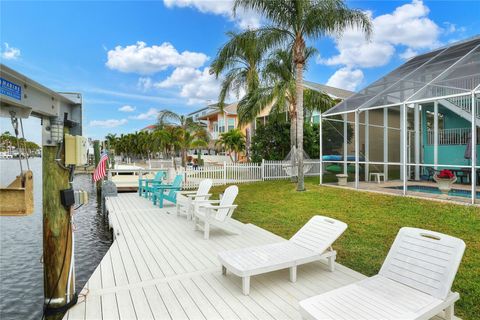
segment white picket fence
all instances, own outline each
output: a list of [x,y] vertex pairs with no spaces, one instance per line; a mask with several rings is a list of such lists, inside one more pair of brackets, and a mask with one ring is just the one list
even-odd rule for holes
[[[288,161],[262,161],[262,163],[228,163],[224,162],[223,165],[199,167],[197,168],[188,168],[183,171],[184,178],[183,189],[196,189],[201,180],[206,179],[212,179],[214,185],[235,184],[267,180],[284,179],[289,179],[292,174],[296,176],[297,168],[291,169],[291,163]],[[307,176],[318,176],[320,171],[320,164],[319,160],[305,160],[304,165],[304,174]]]
[[[174,168],[174,166],[173,159],[163,160],[165,159],[150,159],[146,161],[146,163],[150,169],[163,169]],[[176,165],[177,167],[181,166],[181,159],[179,158],[175,158]]]

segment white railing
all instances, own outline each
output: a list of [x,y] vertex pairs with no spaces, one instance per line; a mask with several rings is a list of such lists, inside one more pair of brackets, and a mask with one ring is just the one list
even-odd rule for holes
[[[438,130],[438,145],[466,145],[470,136],[471,132],[471,128],[452,128],[450,129],[446,129]],[[434,130],[427,130],[427,144],[432,145],[434,144]]]
[[266,161],[263,161],[264,172],[263,179],[266,180],[286,179],[290,178],[289,172],[291,168],[291,163],[288,161],[281,161],[270,160]]
[[[472,108],[472,100],[471,95],[467,95],[469,96],[462,96],[447,98],[446,100],[450,102],[458,107],[468,113],[471,113]],[[477,98],[475,103],[476,107],[476,114],[477,118],[480,118],[480,102]]]
[[[154,168],[160,168],[158,169],[167,168],[174,168],[174,166],[173,159],[163,160],[165,159],[149,159],[147,162],[149,168],[153,169]],[[176,158],[175,161],[178,168],[181,164],[181,160],[180,158]]]
[[228,163],[224,162],[223,165],[199,167],[195,168],[187,168],[184,172],[184,189],[193,189],[197,187],[201,180],[206,179],[213,179],[213,185],[222,185],[236,183],[244,183],[258,181],[262,181],[262,165],[254,163],[240,164],[242,163]]
[[[264,161],[264,180],[287,179],[291,177],[291,175],[296,176],[297,174],[297,169],[295,165],[292,171],[292,166],[290,161],[281,160],[283,161]],[[320,172],[320,163],[319,159],[309,159],[304,161],[304,176],[319,176]]]
[[[212,179],[214,185],[235,184],[267,180],[286,179],[290,179],[290,173],[296,174],[296,167],[292,171],[290,161],[262,161],[262,163],[227,163],[225,162],[221,165],[200,167],[196,168],[188,168],[183,171],[184,177],[184,189],[192,189],[196,188],[201,180],[206,179]],[[305,160],[304,165],[304,172],[306,176],[318,176],[320,171],[320,163],[318,159],[316,160]]]
[[[291,174],[296,175],[297,167],[292,170],[290,161],[264,161],[260,163],[229,163],[225,162],[221,165],[211,165],[195,168],[191,167],[183,168],[178,166],[176,173],[172,167],[162,168],[151,168],[145,169],[141,168],[121,169],[109,169],[109,177],[113,177],[113,179],[128,179],[132,187],[138,186],[138,178],[147,173],[149,177],[153,177],[156,171],[162,169],[168,170],[167,177],[170,182],[176,174],[181,174],[184,176],[183,185],[184,190],[195,189],[203,179],[213,179],[213,186],[253,182],[267,180],[286,179],[290,179]],[[304,161],[304,172],[305,176],[318,176],[320,171],[320,161],[317,159],[313,160],[309,159]]]

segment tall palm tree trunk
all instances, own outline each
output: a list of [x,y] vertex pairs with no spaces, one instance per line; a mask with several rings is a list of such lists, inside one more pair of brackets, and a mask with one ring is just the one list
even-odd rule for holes
[[291,165],[291,182],[295,182],[297,181],[297,177],[292,173],[296,172],[294,170],[296,163],[295,164],[296,155],[293,153],[296,152],[296,148],[297,128],[296,109],[296,104],[292,103],[291,108],[292,108],[290,116],[290,144],[291,150],[290,148],[291,155],[290,159]]
[[303,160],[303,131],[304,119],[303,96],[303,84],[304,54],[304,50],[305,44],[303,40],[299,39],[296,44],[294,48],[294,57],[296,72],[296,84],[297,120],[297,150],[298,172],[297,191],[304,191],[305,189],[304,183]]
[[183,168],[186,168],[187,158],[187,152],[186,150],[182,148],[181,154],[182,158],[181,164]]

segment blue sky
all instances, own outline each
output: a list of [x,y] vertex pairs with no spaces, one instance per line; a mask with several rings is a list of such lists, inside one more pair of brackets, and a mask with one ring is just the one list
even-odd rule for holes
[[[225,32],[232,30],[240,30],[265,23],[256,13],[242,12],[236,17],[231,16],[231,1],[172,0],[156,1],[86,1],[82,2],[66,1],[1,1],[0,39],[3,63],[55,90],[82,92],[84,99],[84,135],[99,139],[109,132],[124,133],[138,130],[155,121],[155,113],[162,109],[170,109],[180,113],[189,113],[217,99],[219,82],[208,74],[208,67],[218,49],[226,39]],[[341,39],[325,38],[312,43],[321,53],[311,61],[305,79],[353,90],[358,90],[397,66],[410,57],[448,43],[474,36],[480,29],[480,2],[476,1],[348,1],[349,6],[368,11],[374,21],[374,36],[368,44],[357,30],[348,30]],[[38,142],[38,136],[30,132],[38,132],[38,121],[31,121],[27,135]],[[1,120],[2,130],[8,129],[8,122]]]

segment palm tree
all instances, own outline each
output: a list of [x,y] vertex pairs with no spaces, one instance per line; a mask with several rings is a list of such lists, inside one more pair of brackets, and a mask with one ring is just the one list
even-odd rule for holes
[[[209,138],[205,128],[199,123],[193,121],[192,119],[168,110],[161,110],[158,115],[158,123],[157,125],[159,129],[168,128],[170,147],[176,148],[177,147],[180,149],[182,161],[182,166],[185,167],[187,158],[187,151],[191,148],[199,147],[202,140],[206,146]],[[177,127],[177,131],[173,128],[170,127]]]
[[[218,100],[218,106],[222,111],[225,104],[225,100],[228,94],[232,92],[239,96],[242,90],[247,94],[252,91],[258,88],[260,84],[259,70],[261,69],[262,60],[269,46],[267,42],[263,39],[259,39],[257,32],[247,31],[243,33],[237,33],[231,32],[227,33],[229,39],[225,45],[219,49],[216,57],[211,65],[211,73],[218,77],[224,73],[224,75]],[[253,130],[254,124],[252,123],[250,130]],[[256,120],[253,117],[251,121]]]
[[[359,27],[368,37],[371,32],[371,22],[367,14],[357,9],[349,9],[343,0],[298,0],[294,1],[288,0],[235,0],[234,7],[234,15],[238,8],[248,9],[256,11],[269,20],[271,24],[256,30],[258,36],[266,40],[268,44],[273,46],[286,45],[292,54],[295,68],[295,81],[297,109],[297,128],[303,128],[304,115],[303,102],[303,74],[304,68],[307,64],[306,49],[306,39],[316,40],[322,36],[329,35],[340,35],[349,27]],[[305,191],[303,168],[303,130],[297,130],[298,178],[297,191]]]
[[210,72],[218,78],[222,73],[226,73],[223,79],[219,99],[218,105],[221,110],[224,106],[226,97],[229,92],[235,92],[238,96],[242,89],[248,92],[258,87],[260,81],[259,76],[259,71],[262,58],[266,50],[265,42],[260,40],[255,32],[247,31],[241,34],[232,32],[228,32],[229,40],[218,52],[216,57],[212,63]]
[[[296,83],[292,53],[282,49],[272,52],[266,61],[262,73],[264,87],[259,87],[251,93],[245,96],[238,110],[240,124],[255,118],[263,109],[272,106],[272,110],[279,112],[287,111],[290,119],[290,143],[292,152],[295,150],[297,142],[297,120],[296,116],[297,112],[296,89],[295,85]],[[327,110],[333,106],[333,101],[327,94],[309,89],[305,89],[304,94],[304,108],[310,110]],[[311,56],[316,50],[312,48],[306,48],[306,57]],[[291,165],[294,166],[296,157],[291,156]],[[292,182],[296,178],[292,176]]]
[[115,154],[116,144],[118,143],[119,139],[116,134],[108,133],[105,137],[108,151],[111,153],[111,157],[109,158],[109,162],[112,168],[116,167],[115,166]]
[[[236,162],[238,159],[238,153],[245,149],[245,137],[242,132],[238,129],[234,129],[220,135],[220,138],[217,140],[216,145],[220,145],[229,151],[229,155],[231,160]],[[232,157],[233,152],[235,152],[235,161]]]
[[106,135],[105,138],[109,147],[110,148],[115,149],[115,143],[117,142],[117,138],[118,139],[116,134],[115,134],[110,133]]

